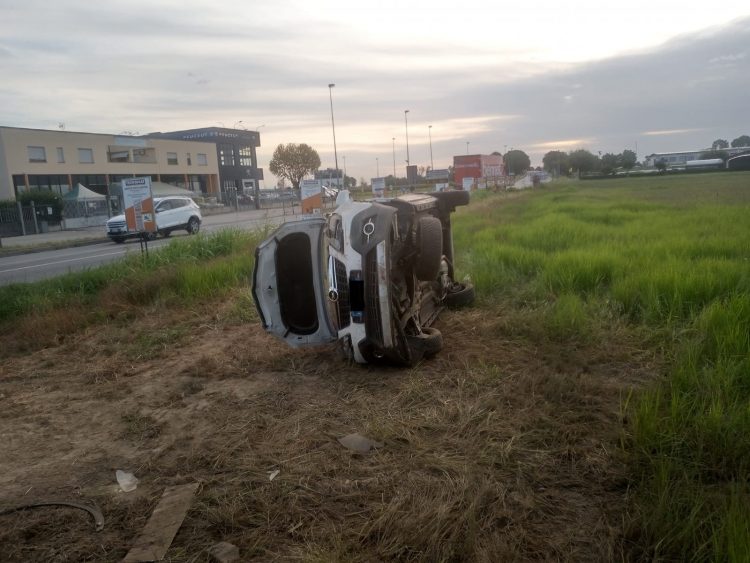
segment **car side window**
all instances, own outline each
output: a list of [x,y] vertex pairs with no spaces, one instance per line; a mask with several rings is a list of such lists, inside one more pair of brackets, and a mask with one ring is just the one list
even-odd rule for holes
[[172,200],[172,208],[174,208],[174,209],[183,207],[187,205],[187,202],[183,199],[175,199],[177,200]]
[[156,213],[165,211],[171,209],[171,202],[169,201],[162,201],[157,205],[155,211],[158,212]]

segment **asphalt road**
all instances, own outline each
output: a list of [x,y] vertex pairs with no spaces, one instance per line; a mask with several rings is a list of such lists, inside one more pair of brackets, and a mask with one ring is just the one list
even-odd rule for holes
[[[23,254],[12,256],[0,257],[0,285],[23,282],[30,282],[53,277],[63,274],[95,267],[120,259],[128,253],[141,252],[138,240],[133,239],[121,244],[107,242],[83,246]],[[243,218],[232,219],[229,215],[221,224],[209,224],[205,220],[202,229],[204,233],[227,228],[254,229],[266,224],[276,225],[281,223],[285,217],[279,216],[255,220]],[[149,243],[149,250],[154,250],[168,243],[173,239],[189,235],[182,231],[176,231],[169,240],[160,238]],[[292,215],[285,218],[292,219]]]

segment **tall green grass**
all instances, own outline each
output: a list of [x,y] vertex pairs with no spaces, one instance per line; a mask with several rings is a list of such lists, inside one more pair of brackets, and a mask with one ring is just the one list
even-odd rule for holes
[[750,173],[584,182],[544,189],[515,200],[496,198],[496,206],[485,200],[479,209],[458,213],[455,222],[456,247],[468,249],[458,262],[474,281],[481,299],[510,299],[520,307],[535,308],[544,315],[549,338],[564,338],[589,332],[602,303],[621,320],[648,329],[673,360],[666,381],[639,394],[629,405],[631,424],[626,442],[636,484],[633,511],[636,521],[633,532],[635,557],[688,561],[748,561],[750,552],[750,323]]
[[200,234],[194,237],[175,239],[168,245],[145,256],[135,253],[128,254],[123,260],[99,267],[33,283],[8,285],[0,288],[0,322],[31,313],[41,313],[53,308],[69,306],[73,303],[86,305],[93,302],[104,293],[124,298],[127,302],[135,305],[148,303],[159,298],[177,298],[187,301],[200,297],[215,295],[246,281],[252,270],[254,248],[262,235],[234,230],[224,230],[209,234]]

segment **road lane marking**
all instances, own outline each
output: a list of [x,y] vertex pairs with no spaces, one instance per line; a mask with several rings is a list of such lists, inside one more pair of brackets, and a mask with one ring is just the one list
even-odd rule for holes
[[113,252],[87,256],[52,262],[46,262],[44,263],[14,268],[4,270],[0,270],[0,274],[8,273],[23,270],[43,267],[78,261],[108,256],[123,254],[130,252],[129,250],[120,250]]

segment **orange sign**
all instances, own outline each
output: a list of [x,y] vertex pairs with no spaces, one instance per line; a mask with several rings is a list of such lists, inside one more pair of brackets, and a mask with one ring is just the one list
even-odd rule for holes
[[121,181],[125,211],[126,223],[129,232],[154,232],[157,230],[150,176],[142,178],[128,178]]

